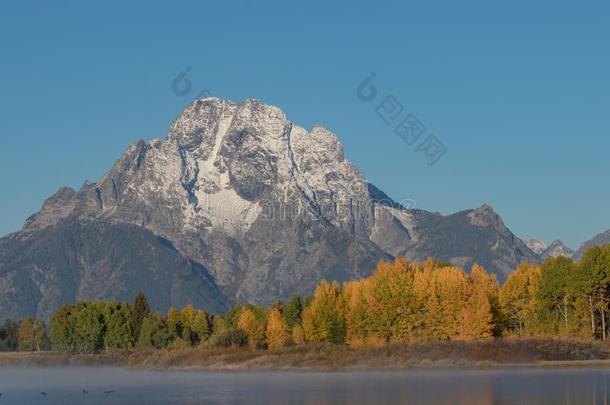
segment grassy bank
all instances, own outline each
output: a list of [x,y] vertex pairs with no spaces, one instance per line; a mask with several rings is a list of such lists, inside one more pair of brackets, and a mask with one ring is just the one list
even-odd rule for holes
[[127,351],[104,352],[94,355],[75,355],[55,352],[11,353],[0,353],[0,366],[19,365],[44,366],[69,365],[111,365],[150,369],[221,370],[275,370],[284,369],[307,370],[329,370],[402,369],[422,367],[490,367],[528,364],[540,366],[610,364],[610,347],[597,342],[566,340],[532,340],[500,340],[477,342],[439,342],[404,345],[395,345],[373,348],[353,348],[329,345],[298,346],[276,350],[251,351],[243,348],[228,348],[222,349],[198,348],[174,350]]

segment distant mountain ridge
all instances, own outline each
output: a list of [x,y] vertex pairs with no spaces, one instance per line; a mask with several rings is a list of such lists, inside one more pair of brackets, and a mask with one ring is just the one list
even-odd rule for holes
[[595,246],[610,244],[610,230],[607,230],[596,235],[591,239],[583,243],[579,248],[574,254],[573,257],[576,259],[580,259],[586,249],[590,247]]
[[100,180],[86,183],[78,191],[65,187],[45,201],[40,211],[29,218],[21,231],[0,240],[0,317],[47,316],[62,303],[85,299],[129,299],[138,289],[147,292],[155,309],[163,310],[187,302],[218,312],[237,301],[267,304],[295,293],[309,294],[321,278],[342,281],[369,275],[378,261],[402,255],[419,262],[430,256],[468,268],[477,261],[502,281],[522,261],[538,262],[542,258],[513,234],[489,205],[444,216],[396,202],[372,184],[344,157],[342,145],[335,134],[319,126],[308,131],[290,122],[279,108],[250,99],[240,103],[210,97],[190,103],[172,125],[165,140],[135,141]]
[[574,251],[565,245],[562,241],[558,240],[553,241],[549,246],[545,242],[534,239],[530,239],[525,242],[528,247],[535,253],[539,255],[541,259],[545,259],[551,257],[565,256],[570,258],[574,255]]
[[566,246],[563,242],[559,240],[554,240],[541,254],[541,258],[545,259],[549,257],[557,257],[562,256],[571,258],[574,254],[574,250],[573,250]]
[[529,239],[525,241],[526,245],[535,253],[538,254],[542,254],[542,252],[548,248],[548,244],[546,242],[534,239]]

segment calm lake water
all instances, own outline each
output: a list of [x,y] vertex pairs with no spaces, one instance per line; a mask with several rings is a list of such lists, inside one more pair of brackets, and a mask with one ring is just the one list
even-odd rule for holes
[[394,372],[344,372],[338,373],[302,372],[270,372],[234,373],[135,371],[118,368],[70,367],[44,368],[10,367],[0,369],[0,404],[108,404],[112,403],[131,404],[163,404],[170,403],[193,404],[205,403],[238,404],[244,403],[277,404],[303,403],[308,404],[418,404],[423,403],[448,404],[604,404],[610,390],[610,368],[515,369],[475,370],[421,370]]

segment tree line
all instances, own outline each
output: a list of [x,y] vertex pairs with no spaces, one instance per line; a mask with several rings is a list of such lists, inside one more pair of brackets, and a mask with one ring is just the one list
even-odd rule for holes
[[558,336],[588,338],[604,340],[608,337],[610,293],[610,245],[592,247],[586,250],[580,260],[576,262],[566,257],[548,258],[542,265],[522,264],[509,276],[501,291],[500,298],[506,314],[506,328],[508,332],[521,337],[541,336]]
[[610,295],[610,245],[588,249],[578,263],[566,257],[550,258],[541,264],[522,263],[508,278],[501,288],[494,274],[488,274],[482,266],[474,265],[468,273],[450,264],[429,259],[419,265],[400,258],[391,262],[381,261],[369,278],[342,283],[321,281],[311,297],[295,295],[286,303],[279,301],[268,307],[250,304],[237,304],[225,314],[213,314],[187,306],[179,310],[172,308],[165,314],[152,312],[145,296],[139,292],[133,303],[100,301],[64,305],[53,314],[48,328],[38,320],[26,319],[17,324],[8,320],[0,327],[0,350],[42,350],[50,348],[74,353],[92,353],[104,350],[139,348],[183,348],[204,345],[213,347],[246,346],[252,349],[274,349],[292,345],[319,343],[345,344],[355,347],[427,341],[459,340],[470,341],[510,336],[521,337],[573,337],[605,340],[608,334]]

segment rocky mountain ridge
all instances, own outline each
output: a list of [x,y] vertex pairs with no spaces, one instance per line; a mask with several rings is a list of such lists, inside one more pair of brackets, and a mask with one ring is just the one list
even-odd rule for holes
[[555,240],[549,245],[545,242],[534,239],[530,239],[525,242],[528,247],[535,253],[539,255],[541,259],[545,259],[551,257],[565,256],[570,258],[574,255],[574,251],[568,247],[560,240]]
[[[0,316],[48,315],[60,303],[89,298],[121,299],[149,281],[162,296],[152,300],[160,311],[189,299],[213,311],[220,311],[230,303],[244,301],[267,304],[295,293],[309,294],[321,278],[343,281],[369,275],[378,260],[401,256],[420,261],[430,256],[468,268],[477,261],[503,280],[520,261],[540,261],[540,257],[506,227],[489,205],[445,216],[394,201],[373,185],[345,157],[337,135],[319,126],[309,131],[290,122],[280,109],[251,99],[240,103],[211,98],[191,102],[172,124],[165,140],[135,141],[99,181],[87,183],[78,191],[63,187],[43,204],[42,209],[27,220],[22,231],[0,240]],[[125,245],[143,241],[129,250],[109,241],[96,246],[91,229],[107,229],[100,235],[111,235],[115,226]],[[161,277],[158,259],[144,258],[148,250],[184,264],[162,270],[170,272]],[[103,271],[110,272],[98,289],[91,285]],[[142,252],[142,261],[129,264],[131,252]],[[189,274],[189,283],[184,283],[178,272]],[[187,291],[192,287],[202,296],[197,298]],[[74,244],[64,242],[68,233]],[[45,246],[54,246],[53,256]]]
[[571,258],[575,252],[564,244],[561,240],[554,240],[541,254],[541,258],[545,259],[549,257],[557,257],[562,256]]
[[535,253],[539,255],[543,252],[548,248],[548,244],[546,242],[535,239],[529,239],[524,241],[529,248]]
[[573,255],[573,259],[580,259],[587,248],[594,246],[610,244],[610,230],[606,230],[606,231],[599,233],[589,240],[583,243],[579,248]]

